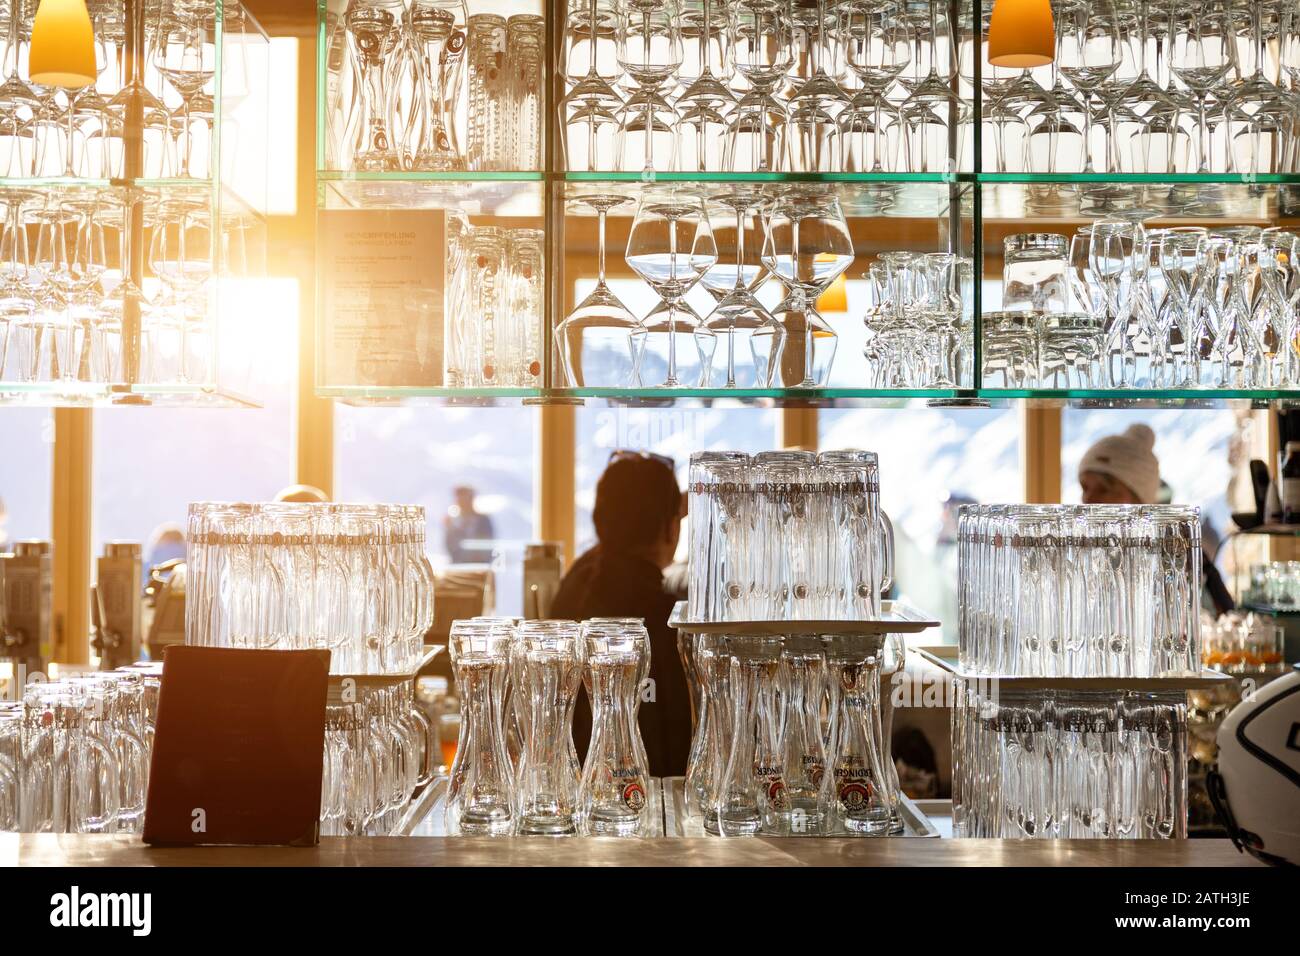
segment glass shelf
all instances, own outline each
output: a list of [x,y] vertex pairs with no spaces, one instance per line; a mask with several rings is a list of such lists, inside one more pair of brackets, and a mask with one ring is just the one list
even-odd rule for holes
[[0,382],[0,407],[175,407],[198,408],[260,408],[261,404],[249,397],[212,385],[129,385],[58,381],[54,382]]
[[[546,304],[539,378],[499,377],[495,379],[546,383],[544,388],[379,387],[338,381],[474,381],[444,371],[443,339],[420,353],[420,373],[403,378],[366,377],[369,366],[317,381],[317,394],[353,404],[554,404],[823,406],[828,407],[938,405],[969,408],[1011,404],[1129,408],[1190,408],[1300,400],[1300,391],[1261,389],[976,389],[968,373],[954,379],[969,387],[948,389],[873,389],[854,386],[875,381],[863,356],[864,272],[883,252],[954,253],[975,259],[975,274],[986,277],[967,302],[963,325],[981,335],[980,313],[1000,308],[995,278],[1001,275],[1003,240],[1011,233],[1040,231],[1072,234],[1079,225],[1107,217],[1146,218],[1156,225],[1194,223],[1211,226],[1300,222],[1300,173],[1225,174],[981,172],[995,167],[987,152],[991,135],[976,77],[966,72],[957,77],[959,94],[972,113],[962,133],[948,141],[947,159],[926,156],[930,172],[850,172],[594,171],[564,168],[562,133],[551,102],[542,109],[553,148],[540,170],[492,172],[352,171],[324,168],[346,164],[347,151],[327,134],[335,99],[348,81],[335,27],[346,9],[345,0],[319,0],[321,53],[318,92],[318,209],[375,212],[376,230],[415,230],[422,216],[403,217],[401,210],[457,210],[467,217],[439,234],[428,253],[414,243],[401,253],[439,278],[424,282],[415,265],[399,277],[422,296],[418,322],[436,313],[430,325],[410,326],[419,336],[452,338],[442,315],[447,278],[442,265],[454,228],[547,229],[544,268]],[[658,300],[625,261],[630,229],[641,198],[659,191],[709,200],[737,190],[774,198],[796,184],[821,185],[840,200],[855,254],[824,315],[839,337],[835,361],[821,388],[568,388],[555,345],[554,329],[593,286],[599,261],[616,296],[638,318],[645,319]],[[966,71],[984,54],[974,9],[964,2],[957,9]],[[608,209],[601,247],[594,210],[576,199],[607,194],[632,200]],[[687,295],[687,304],[703,317],[715,307],[700,284]],[[755,289],[765,307],[775,309],[779,282]],[[551,73],[558,58],[547,50],[547,88],[564,92]],[[565,5],[552,0],[540,5],[551,18],[564,17]],[[412,348],[387,336],[377,353]],[[719,244],[734,243],[716,221],[713,225]],[[381,270],[374,301],[392,278]],[[380,326],[386,323],[385,308],[370,307]],[[333,346],[318,338],[318,356],[326,357]],[[618,381],[592,374],[585,381]]]
[[456,209],[468,215],[491,215],[507,217],[541,217],[545,192],[542,174],[521,173],[512,178],[502,178],[504,174],[418,174],[397,174],[375,173],[362,176],[347,174],[335,178],[323,176],[318,183],[318,209]]
[[1300,398],[1300,392],[1262,389],[1084,389],[1078,390],[981,388],[976,392],[979,396],[993,402],[1023,401],[1032,406],[1045,407],[1114,408],[1131,409],[1156,408],[1185,409],[1225,407],[1233,403],[1249,403],[1255,406],[1264,406],[1273,401]]
[[[1006,407],[1020,402],[1030,407],[1061,407],[1135,409],[1173,409],[1222,408],[1245,403],[1259,408],[1279,400],[1300,400],[1300,393],[1271,390],[1145,390],[951,389],[874,389],[849,387],[769,389],[685,388],[494,388],[460,389],[414,386],[318,386],[316,395],[352,405],[612,405],[656,407],[727,405],[767,407],[884,408],[931,407],[960,408]],[[1300,535],[1299,531],[1242,532]]]
[[1221,225],[1232,223],[1271,223],[1283,218],[1300,216],[1300,185],[1216,179],[1141,178],[1089,178],[1061,177],[1037,178],[1021,175],[993,178],[980,174],[980,218],[983,223],[1041,221],[1089,221],[1110,217],[1131,218],[1140,213],[1148,220],[1171,220]]
[[559,175],[571,182],[680,183],[702,182],[717,183],[950,183],[961,181],[974,181],[974,175],[969,173],[839,172],[818,173],[814,172],[684,172],[657,172],[652,170],[637,172],[568,171]]

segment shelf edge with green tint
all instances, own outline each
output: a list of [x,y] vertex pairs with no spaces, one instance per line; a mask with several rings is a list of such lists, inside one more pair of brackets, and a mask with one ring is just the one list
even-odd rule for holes
[[47,407],[90,407],[95,408],[132,407],[237,408],[261,408],[260,402],[236,392],[210,385],[166,384],[136,385],[90,383],[70,381],[11,382],[0,382],[0,406]]
[[543,182],[548,175],[540,171],[360,171],[321,170],[316,173],[319,181],[330,182],[420,183],[427,182],[459,182],[482,183],[511,182]]
[[336,386],[318,386],[315,393],[320,397],[362,403],[440,401],[446,402],[523,401],[530,403],[582,403],[589,401],[635,404],[730,401],[741,403],[811,404],[896,403],[917,401],[954,404],[992,402],[1104,403],[1119,408],[1164,403],[1192,406],[1237,401],[1260,403],[1291,400],[1300,401],[1300,390],[1250,389],[1083,389],[1079,390],[972,388],[936,389],[883,389],[846,387],[765,389],[709,387],[699,388],[642,387],[638,388],[452,388],[432,386]]
[[1300,390],[1241,388],[1190,388],[1156,389],[1131,388],[1121,389],[1052,389],[983,387],[977,390],[980,396],[991,399],[1017,399],[1079,401],[1101,401],[1125,403],[1160,401],[1204,402],[1239,400],[1259,401],[1263,402],[1293,400],[1300,401]]
[[1249,174],[1214,173],[1046,173],[1016,172],[1000,173],[983,172],[974,174],[973,180],[982,184],[1067,184],[1198,185],[1261,185],[1300,184],[1300,173],[1271,173]]
[[939,183],[972,182],[974,174],[939,172],[731,172],[716,171],[690,172],[677,171],[662,172],[649,170],[640,172],[622,171],[568,171],[561,175],[568,182],[602,182],[655,184],[660,183],[872,183],[896,184],[913,183]]

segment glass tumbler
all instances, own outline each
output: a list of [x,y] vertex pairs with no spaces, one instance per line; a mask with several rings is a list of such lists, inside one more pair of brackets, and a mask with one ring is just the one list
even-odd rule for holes
[[1051,233],[1030,233],[1007,236],[1004,241],[1002,308],[1007,311],[1063,312],[1067,307],[1067,275],[1068,241],[1065,236]]

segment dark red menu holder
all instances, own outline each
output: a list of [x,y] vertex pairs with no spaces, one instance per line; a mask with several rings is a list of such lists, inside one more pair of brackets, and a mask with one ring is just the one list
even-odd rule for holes
[[143,834],[144,843],[180,845],[314,845],[318,842],[325,720],[330,653],[325,650],[280,651],[213,648],[171,645],[165,651]]

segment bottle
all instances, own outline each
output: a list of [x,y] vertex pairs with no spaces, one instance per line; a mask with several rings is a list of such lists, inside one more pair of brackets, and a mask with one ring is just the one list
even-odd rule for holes
[[1280,471],[1281,487],[1282,521],[1286,524],[1300,524],[1300,441],[1287,441],[1284,460]]

